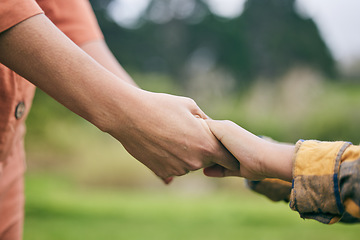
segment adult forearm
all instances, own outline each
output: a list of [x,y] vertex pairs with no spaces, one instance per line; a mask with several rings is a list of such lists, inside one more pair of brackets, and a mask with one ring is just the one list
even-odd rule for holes
[[72,42],[43,15],[37,15],[0,34],[0,61],[4,64],[36,85],[74,112],[91,122],[103,131],[107,132],[121,142],[128,152],[152,170],[155,174],[164,179],[174,175],[178,176],[186,174],[190,170],[194,170],[217,163],[234,170],[238,168],[238,163],[219,143],[211,133],[195,115],[206,119],[206,116],[191,99],[164,94],[147,92],[121,80],[102,66]]
[[[0,35],[0,61],[15,71],[46,92],[68,108],[96,125],[100,128],[104,128],[110,124],[108,122],[111,118],[107,115],[112,112],[105,107],[111,108],[113,104],[110,96],[116,96],[121,102],[121,99],[129,101],[129,95],[131,95],[131,86],[121,81],[114,75],[105,69],[99,64],[91,58],[71,41],[47,19],[45,15],[41,14],[30,18],[22,22]],[[117,105],[117,113],[120,110]],[[116,120],[120,122],[121,118]]]

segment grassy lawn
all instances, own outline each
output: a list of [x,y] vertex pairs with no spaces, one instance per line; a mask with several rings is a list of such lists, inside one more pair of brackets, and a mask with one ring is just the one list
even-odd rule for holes
[[165,239],[209,240],[226,239],[274,239],[278,240],[315,239],[319,240],[340,239],[358,239],[360,232],[359,226],[338,224],[329,226],[312,221],[305,221],[299,218],[297,213],[291,211],[285,203],[273,203],[262,197],[245,190],[234,193],[227,191],[219,191],[203,194],[190,194],[182,192],[174,192],[171,186],[156,190],[119,190],[112,189],[102,190],[77,186],[60,178],[47,176],[29,175],[27,179],[27,194],[26,217],[24,239],[28,240],[97,239],[154,239],[158,240]]

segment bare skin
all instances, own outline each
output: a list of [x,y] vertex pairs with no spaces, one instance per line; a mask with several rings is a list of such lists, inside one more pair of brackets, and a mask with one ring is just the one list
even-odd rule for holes
[[225,121],[205,120],[211,131],[217,138],[232,154],[240,163],[240,170],[233,171],[217,165],[212,166],[204,170],[205,175],[213,177],[238,176],[254,180],[260,180],[266,178],[276,178],[288,181],[292,181],[292,170],[293,158],[295,149],[294,145],[280,143],[270,142],[259,137],[251,133],[230,121]]
[[156,175],[165,180],[172,176],[179,176],[195,170],[215,164],[234,170],[238,169],[238,162],[229,154],[199,119],[207,117],[191,99],[164,94],[154,93],[142,90],[111,72],[105,68],[67,38],[61,31],[57,29],[45,15],[39,14],[20,23],[8,30],[0,34],[0,62],[24,77],[75,113],[86,119],[103,131],[108,133],[121,142],[128,152],[153,171]]

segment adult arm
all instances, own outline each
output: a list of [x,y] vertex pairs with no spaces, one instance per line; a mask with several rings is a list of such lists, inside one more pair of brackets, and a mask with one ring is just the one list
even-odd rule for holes
[[79,46],[89,55],[108,70],[113,73],[121,79],[126,81],[134,85],[136,85],[132,79],[121,66],[108,48],[104,40],[104,37],[98,24],[96,17],[88,0],[37,0],[37,2],[51,22],[65,34],[72,41]]
[[[229,121],[220,121],[206,120],[213,133],[240,162],[240,171],[230,171],[219,166],[215,166],[205,169],[205,173],[209,176],[221,177],[226,176],[239,176],[259,180],[250,182],[250,187],[276,201],[282,200],[289,201],[291,209],[299,212],[301,217],[309,219],[314,219],[323,223],[331,224],[339,221],[346,222],[360,222],[360,146],[355,146],[347,142],[325,142],[310,140],[306,141],[301,140],[295,145],[284,144],[266,140],[258,137]],[[293,185],[285,183],[291,181]]]
[[215,162],[232,169],[237,168],[237,163],[217,141],[197,117],[206,118],[205,114],[200,110],[192,100],[186,98],[148,92],[140,89],[120,80],[112,73],[104,68],[65,36],[62,32],[57,29],[45,15],[39,14],[23,21],[0,34],[0,62],[24,77],[71,110],[89,121],[103,131],[110,134],[121,142],[128,152],[148,167],[160,177],[164,179],[174,175],[178,176],[211,164]]

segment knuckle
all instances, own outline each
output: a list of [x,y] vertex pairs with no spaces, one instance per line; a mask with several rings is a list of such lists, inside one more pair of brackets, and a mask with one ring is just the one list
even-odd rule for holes
[[157,176],[158,177],[161,179],[165,179],[169,177],[169,175],[168,174],[160,173],[155,173]]
[[154,171],[153,169],[153,171],[159,178],[164,179],[165,179],[172,176],[173,175],[173,171],[172,171],[168,169],[164,168],[160,170],[156,170]]
[[192,99],[187,97],[184,97],[184,100],[186,103],[187,104],[190,106],[197,106],[196,102]]
[[182,176],[187,174],[189,172],[185,169],[181,169],[174,171],[174,175],[177,176]]
[[168,177],[169,174],[168,171],[167,171],[163,169],[155,171],[154,171],[156,175],[162,178],[167,177]]

